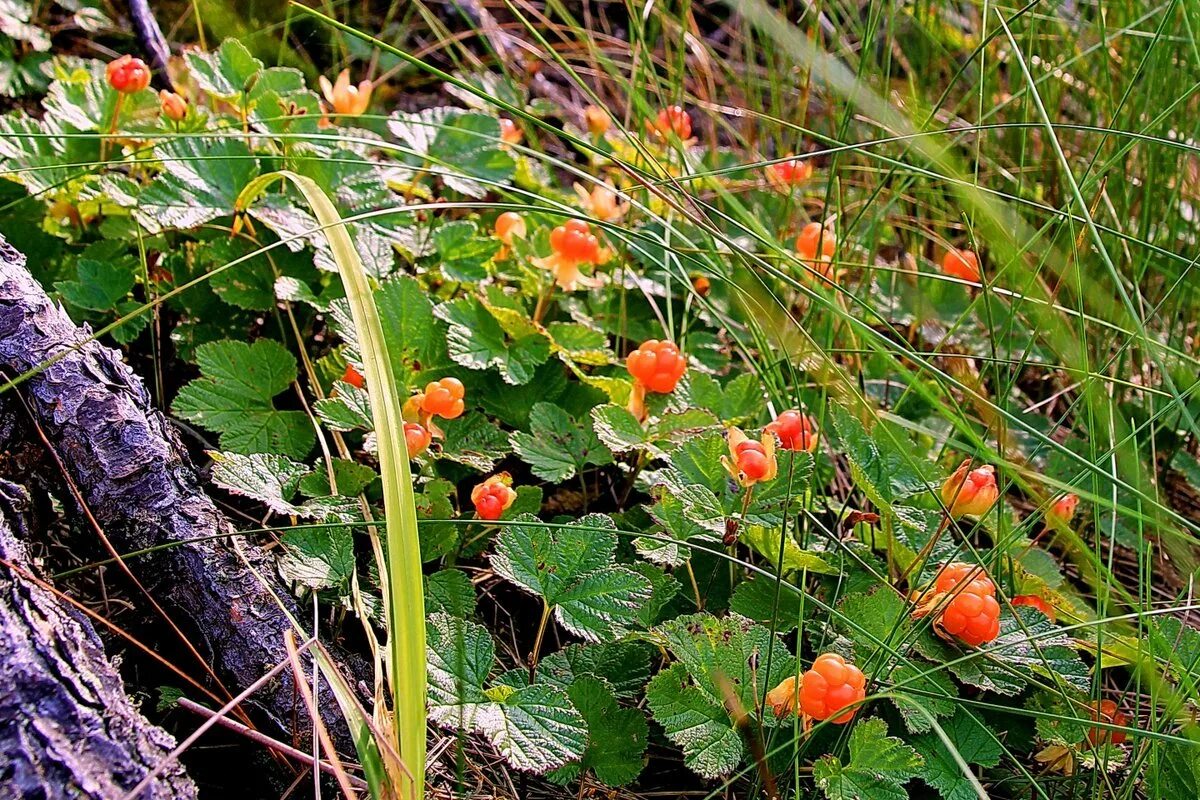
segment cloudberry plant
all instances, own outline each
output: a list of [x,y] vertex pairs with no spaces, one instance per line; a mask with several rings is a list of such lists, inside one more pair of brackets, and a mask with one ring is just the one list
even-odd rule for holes
[[1011,599],[1011,605],[1015,607],[1025,606],[1037,609],[1053,622],[1057,618],[1054,609],[1045,599],[1038,595],[1017,595]]
[[514,238],[524,239],[527,234],[527,228],[524,218],[518,213],[510,211],[499,214],[494,224],[494,233],[497,238],[506,245],[511,245]]
[[636,382],[650,392],[665,394],[673,392],[687,370],[686,358],[673,343],[651,339],[645,342],[628,356],[626,360],[627,369]]
[[974,251],[967,249],[951,249],[945,253],[942,263],[942,270],[946,275],[963,280],[979,283],[981,276],[978,257]]
[[511,507],[518,494],[511,488],[512,477],[507,473],[500,473],[490,477],[474,487],[471,493],[471,499],[478,517],[483,520],[494,521],[500,519],[504,512]]
[[941,498],[951,518],[958,518],[965,515],[982,516],[994,505],[1000,495],[994,473],[994,467],[987,465],[971,470],[969,460],[963,462],[941,487]]
[[811,417],[797,410],[788,410],[779,414],[774,421],[767,425],[767,430],[779,437],[781,447],[786,450],[812,452],[816,449],[818,427]]
[[805,225],[796,241],[796,250],[799,258],[806,266],[827,278],[833,279],[835,275],[832,260],[836,251],[837,243],[836,237],[833,231],[817,222],[813,222]]
[[451,419],[461,416],[464,410],[465,387],[457,378],[447,377],[428,384],[422,394],[420,404],[423,411],[428,415]]
[[404,434],[408,455],[410,459],[416,458],[427,450],[432,440],[432,433],[419,423],[407,422],[404,425]]
[[750,487],[760,482],[773,480],[777,475],[778,467],[775,451],[775,439],[772,433],[764,431],[760,441],[751,440],[740,428],[730,427],[727,436],[729,456],[722,456],[722,462],[726,469],[742,487]]
[[857,707],[846,709],[865,699],[865,677],[861,671],[838,654],[826,653],[817,657],[812,666],[802,677],[799,693],[799,708],[804,715],[818,721],[829,719],[835,724],[846,724],[856,715]]
[[500,137],[503,142],[509,144],[516,144],[520,143],[523,137],[523,133],[513,120],[503,117],[499,118],[500,133]]
[[[573,291],[577,285],[593,286],[598,285],[597,279],[584,277],[579,269],[582,264],[599,264],[607,260],[608,254],[602,247],[587,222],[577,219],[571,219],[553,229],[549,237],[552,253],[547,257],[534,260],[534,266],[551,271],[557,285],[565,291]],[[540,315],[535,313],[535,319],[540,320]]]
[[151,78],[151,72],[148,66],[139,58],[126,54],[107,64],[106,69],[106,78],[109,84],[113,89],[122,94],[132,94],[145,90],[149,85]]
[[944,633],[959,639],[968,645],[976,647],[994,640],[999,634],[1000,607],[994,596],[995,590],[990,578],[975,579],[950,595],[938,621],[938,626]]
[[163,89],[159,91],[160,109],[162,114],[166,117],[174,122],[180,122],[185,119],[188,111],[188,104],[185,98],[175,92]]
[[766,175],[769,182],[776,187],[783,189],[789,189],[804,183],[811,177],[813,170],[811,162],[805,159],[793,158],[789,154],[789,160],[771,164],[766,167]]
[[359,372],[355,366],[348,363],[341,379],[345,383],[355,387],[359,389],[363,389],[365,385],[365,381],[363,375]]
[[[1092,720],[1118,726],[1129,726],[1129,717],[1119,710],[1115,702],[1111,700],[1106,699],[1092,704]],[[1094,746],[1098,746],[1106,742],[1116,745],[1126,741],[1128,735],[1123,731],[1117,731],[1099,727],[1089,728],[1087,739]]]
[[690,138],[692,134],[692,124],[690,116],[681,105],[673,105],[661,110],[658,114],[653,124],[648,123],[648,127],[655,136],[661,139],[666,139],[673,135],[682,141]]

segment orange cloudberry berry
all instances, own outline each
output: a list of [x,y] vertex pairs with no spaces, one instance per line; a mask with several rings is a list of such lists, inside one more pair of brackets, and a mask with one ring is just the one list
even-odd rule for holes
[[594,105],[590,105],[585,108],[584,114],[587,127],[590,134],[597,137],[604,135],[609,130],[612,121],[610,116],[606,110]]
[[947,599],[938,621],[939,630],[949,636],[957,638],[969,646],[976,647],[996,639],[999,633],[1000,607],[995,597],[994,585],[989,578],[978,578],[957,589]]
[[473,488],[471,495],[471,499],[476,511],[477,516],[481,519],[490,521],[499,520],[506,510],[511,507],[518,494],[511,488],[511,476],[507,473],[500,473],[490,477]]
[[994,472],[994,467],[988,464],[971,470],[969,460],[962,463],[957,469],[944,483],[941,490],[941,498],[950,516],[956,519],[965,515],[982,516],[994,505],[1000,495]]
[[406,422],[403,427],[408,455],[410,459],[415,458],[426,451],[432,440],[432,434],[428,429],[418,423],[412,422]]
[[1053,607],[1043,598],[1037,595],[1028,594],[1013,597],[1010,602],[1012,606],[1017,607],[1025,606],[1034,608],[1041,612],[1051,621],[1055,621],[1056,615]]
[[809,416],[797,410],[789,410],[783,412],[776,417],[774,421],[767,425],[767,430],[778,436],[783,449],[795,451],[812,452],[816,449],[818,428],[813,419]]
[[653,124],[647,124],[652,133],[659,138],[665,139],[672,135],[681,140],[688,140],[692,134],[692,124],[690,116],[681,105],[673,105],[661,110],[658,114]]
[[138,58],[125,54],[106,65],[106,78],[110,86],[119,93],[126,94],[132,94],[145,90],[149,85],[151,78],[151,71],[144,61]]
[[524,218],[518,213],[510,211],[499,214],[494,224],[494,235],[506,245],[511,245],[513,238],[524,239],[527,234],[527,227]]
[[1057,498],[1050,508],[1046,515],[1052,520],[1064,524],[1068,523],[1074,516],[1079,502],[1079,497],[1072,493],[1068,493]]
[[360,389],[364,388],[365,382],[363,375],[358,370],[355,366],[348,363],[341,379],[345,383]]
[[428,384],[422,394],[421,407],[426,414],[451,419],[459,417],[464,411],[464,403],[465,389],[462,383],[456,378],[448,377]]
[[[1127,726],[1129,722],[1129,717],[1119,710],[1115,702],[1107,699],[1092,704],[1092,720],[1118,726]],[[1114,744],[1120,744],[1126,741],[1128,735],[1123,731],[1117,731],[1099,727],[1092,727],[1088,733],[1088,740],[1092,745],[1097,746],[1107,742]]]
[[499,117],[500,137],[503,142],[509,144],[516,144],[520,143],[523,137],[523,133],[513,120],[505,117]]
[[788,160],[768,165],[765,170],[768,181],[773,185],[782,189],[790,189],[807,181],[813,173],[813,168],[810,161],[798,158],[792,158]]
[[687,370],[687,361],[676,345],[670,342],[651,339],[645,342],[637,349],[628,355],[626,362],[627,369],[636,382],[651,392],[665,394],[673,392]]
[[188,104],[185,98],[175,92],[163,89],[159,91],[160,109],[162,114],[169,119],[175,122],[180,122],[185,119],[188,111]]
[[974,251],[967,249],[951,249],[944,255],[942,263],[942,270],[948,276],[968,281],[979,282],[981,276],[978,256]]
[[846,709],[865,699],[865,676],[855,665],[846,662],[842,656],[832,653],[826,653],[817,657],[812,666],[802,677],[799,695],[799,704],[802,714],[816,720],[830,719],[835,724],[847,724],[855,715],[857,707]]
[[778,466],[775,450],[775,439],[772,433],[764,431],[760,441],[752,440],[738,427],[730,427],[727,436],[729,456],[722,456],[722,462],[726,469],[742,487],[750,487],[760,482],[773,480],[777,476]]

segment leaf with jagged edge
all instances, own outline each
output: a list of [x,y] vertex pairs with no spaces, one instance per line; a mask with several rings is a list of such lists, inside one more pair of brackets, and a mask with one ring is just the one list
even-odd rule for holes
[[495,645],[487,629],[476,623],[440,612],[428,615],[427,632],[428,693],[429,718],[436,723],[452,729],[469,730],[474,729],[476,718],[491,701],[483,690],[495,662]]
[[700,408],[711,412],[722,421],[728,424],[740,424],[757,416],[762,410],[765,400],[761,382],[758,377],[752,373],[745,373],[732,379],[723,388],[714,377],[696,371],[690,377],[688,389],[692,403]]
[[[703,613],[675,618],[652,629],[651,640],[670,651],[678,662],[652,679],[646,694],[654,719],[663,726],[669,738],[683,749],[686,765],[704,777],[713,778],[730,773],[740,762],[745,752],[741,734],[736,728],[727,705],[731,700],[753,715],[765,693],[795,671],[796,661],[779,638],[764,627],[736,615],[721,619]],[[765,714],[762,722],[771,728],[778,723],[774,714]]]
[[820,759],[813,765],[813,775],[816,783],[830,800],[904,800],[908,795],[902,786],[919,773],[924,763],[922,756],[898,738],[887,736],[887,724],[881,719],[874,717],[855,724],[849,738],[850,761],[846,764],[830,754]]
[[460,463],[481,472],[491,471],[499,461],[508,454],[509,438],[503,431],[483,414],[469,412],[454,420],[438,421],[446,435],[435,457]]
[[446,568],[425,577],[425,598],[427,615],[442,613],[461,619],[469,619],[476,611],[476,593],[469,577],[463,570],[455,568]]
[[536,367],[548,360],[551,353],[550,341],[546,335],[526,320],[523,328],[506,329],[492,312],[477,297],[467,296],[440,304],[435,311],[437,317],[450,325],[446,339],[450,358],[456,363],[473,370],[487,370],[495,366],[506,383],[517,385],[528,383],[533,377]]
[[592,514],[562,527],[549,528],[532,515],[523,515],[516,520],[524,524],[505,527],[498,536],[491,562],[497,574],[543,600],[553,609],[555,619],[567,630],[590,641],[618,638],[637,622],[638,608],[651,597],[651,587],[646,578],[627,568],[613,563],[617,541],[613,521],[605,515]]
[[682,663],[677,663],[659,672],[648,684],[646,697],[654,719],[663,727],[668,737],[683,750],[685,765],[704,778],[715,779],[730,773],[741,763],[745,750],[742,736],[731,723],[728,713],[722,704],[695,686],[691,681],[687,668]]
[[1002,615],[999,637],[987,645],[991,658],[1017,672],[1035,673],[1054,686],[1060,680],[1073,689],[1084,692],[1088,691],[1091,685],[1090,670],[1073,647],[1073,640],[1052,621],[1037,609],[1022,606]]
[[286,515],[300,515],[303,510],[292,501],[300,487],[301,478],[310,472],[310,468],[281,455],[266,453],[258,453],[247,455],[209,451],[209,455],[213,462],[211,477],[213,483],[229,492],[255,500],[267,506],[274,513]]
[[314,405],[317,416],[330,430],[341,432],[357,430],[371,430],[373,426],[369,397],[366,390],[338,380],[334,386],[334,391],[330,396],[317,401]]
[[315,439],[310,422],[305,412],[275,409],[273,398],[290,387],[297,376],[296,359],[281,344],[269,339],[259,339],[251,345],[244,342],[228,340],[205,344],[197,348],[197,361],[202,375],[181,388],[171,408],[177,416],[219,433],[222,449],[243,454],[271,452],[302,459],[312,449]]
[[610,453],[600,442],[591,426],[578,421],[560,407],[549,403],[539,402],[534,405],[530,415],[530,432],[516,431],[508,437],[513,450],[528,464],[535,475],[551,483],[559,483],[570,479],[588,465],[604,465],[612,462]]
[[138,203],[133,212],[138,221],[151,232],[173,229],[191,229],[216,219],[233,215],[237,200],[242,191],[259,172],[258,162],[242,139],[189,137],[169,140],[155,146],[154,157],[162,163],[162,172],[141,192]]
[[481,236],[476,224],[468,220],[458,220],[443,224],[433,232],[433,239],[437,252],[437,259],[442,273],[449,281],[476,283],[488,277],[486,266],[502,245],[498,240],[489,236]]
[[[925,763],[919,775],[923,781],[936,789],[945,800],[974,800],[977,796],[974,787],[964,775],[962,769],[936,733],[931,732],[913,737],[911,741],[913,746],[924,758]],[[943,731],[964,762],[985,767],[992,767],[998,765],[1003,752],[1003,746],[978,722],[964,709],[960,709],[955,715],[941,722]]]
[[636,708],[621,708],[610,687],[602,680],[588,675],[575,680],[567,690],[569,698],[586,723],[588,735],[587,747],[580,761],[569,763],[550,774],[550,780],[564,784],[574,779],[582,772],[590,769],[601,783],[613,787],[625,785],[637,778],[643,768],[648,736],[648,727],[644,713]]
[[587,725],[563,690],[546,685],[536,684],[507,693],[502,702],[489,703],[481,708],[475,719],[475,729],[491,741],[508,763],[516,769],[543,773],[581,757],[587,746]]

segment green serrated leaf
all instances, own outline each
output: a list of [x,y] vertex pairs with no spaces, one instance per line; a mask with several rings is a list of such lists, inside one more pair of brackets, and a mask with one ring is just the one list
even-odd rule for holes
[[520,525],[506,527],[499,535],[491,562],[497,574],[545,601],[554,611],[555,619],[567,630],[590,641],[618,638],[636,623],[638,606],[651,598],[651,588],[647,579],[628,569],[614,564],[614,554],[617,541],[612,520],[605,515],[593,514],[565,526],[552,528],[541,525],[531,514],[519,517]]
[[55,287],[67,302],[80,308],[96,311],[111,311],[117,303],[125,298],[134,287],[135,277],[132,270],[128,264],[116,262],[103,262],[81,257],[77,265],[77,281],[62,281],[55,283]]
[[520,385],[532,380],[536,367],[548,360],[550,353],[550,339],[531,325],[511,336],[486,306],[472,295],[441,304],[436,310],[436,315],[450,325],[446,341],[450,358],[457,363],[470,369],[483,370],[495,367],[507,383]]
[[433,239],[442,273],[448,280],[463,282],[478,282],[484,280],[488,274],[485,266],[499,249],[500,243],[496,238],[480,236],[475,222],[460,220],[443,224],[434,231]]
[[426,615],[441,613],[460,619],[469,619],[474,615],[476,607],[476,595],[474,587],[466,573],[460,569],[448,568],[425,577],[425,587]]
[[881,718],[871,718],[855,724],[849,739],[850,761],[845,764],[833,756],[827,756],[814,763],[813,778],[829,800],[905,800],[908,796],[902,787],[921,770],[925,760],[918,753],[899,739],[887,735],[887,725]]
[[324,528],[303,528],[286,531],[281,538],[284,554],[279,563],[279,571],[286,579],[297,582],[315,590],[334,589],[345,590],[355,569],[355,559],[353,537],[348,528],[340,527]]
[[508,454],[509,438],[500,428],[483,414],[468,413],[456,419],[439,423],[446,435],[437,457],[461,463],[481,472],[491,471],[499,460]]
[[[911,741],[914,748],[924,757],[925,763],[919,775],[923,781],[936,789],[944,800],[974,800],[978,797],[974,788],[939,736],[934,732],[913,737]],[[960,709],[956,714],[942,723],[943,731],[963,761],[969,764],[991,767],[998,764],[1003,751],[1002,745],[978,722],[965,709]]]
[[217,138],[188,137],[171,139],[155,147],[154,157],[163,163],[163,171],[141,193],[133,215],[151,233],[169,229],[191,229],[218,218],[230,216],[234,213],[238,196],[259,171],[258,164],[243,140],[229,137]]
[[450,481],[440,478],[428,482],[421,493],[415,498],[421,547],[422,560],[426,562],[440,558],[452,552],[460,540],[458,526],[445,520],[453,519],[455,515],[451,498],[456,494],[456,487]]
[[580,712],[587,726],[588,742],[581,761],[563,766],[550,777],[554,780],[564,783],[574,779],[583,771],[592,770],[598,780],[608,786],[617,787],[632,782],[642,772],[648,735],[648,726],[643,712],[635,708],[623,708],[619,706],[611,689],[603,680],[586,676],[574,681],[567,690],[572,705]]
[[220,433],[221,448],[238,453],[278,453],[294,458],[303,458],[312,448],[315,438],[307,416],[302,411],[280,411],[273,406],[273,397],[289,388],[297,376],[295,358],[278,342],[261,338],[253,344],[227,340],[201,345],[197,350],[197,359],[202,375],[181,388],[172,407],[177,416]]
[[302,510],[291,501],[299,489],[302,477],[310,472],[309,467],[291,460],[284,456],[266,453],[248,454],[209,452],[214,463],[211,476],[214,483],[229,492],[255,500],[267,506],[274,513],[288,515],[298,515]]
[[647,701],[654,718],[664,729],[668,737],[683,750],[686,765],[704,778],[715,779],[730,773],[741,763],[745,750],[742,736],[731,723],[726,709],[692,683],[686,667],[678,663],[659,672],[647,686]]
[[601,465],[611,463],[611,455],[603,446],[590,426],[576,420],[560,407],[549,403],[536,403],[530,413],[530,433],[519,431],[510,435],[510,442],[514,451],[528,464],[535,475],[551,483],[560,483],[573,477],[587,465]]
[[335,494],[354,498],[368,488],[379,476],[373,468],[348,459],[334,458],[331,462],[333,478],[336,483],[336,493],[330,483],[329,470],[324,468],[315,469],[300,481],[299,487],[301,492],[310,497],[320,497]]

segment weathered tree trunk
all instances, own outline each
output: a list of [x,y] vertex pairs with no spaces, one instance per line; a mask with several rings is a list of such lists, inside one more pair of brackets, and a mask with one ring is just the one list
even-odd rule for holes
[[[300,615],[272,562],[260,549],[236,537],[190,541],[234,531],[230,523],[204,492],[188,456],[169,422],[153,406],[144,385],[115,351],[90,340],[45,293],[25,268],[25,258],[0,236],[0,368],[11,377],[42,368],[18,387],[94,517],[118,553],[179,543],[128,562],[140,581],[190,637],[232,693],[245,688],[287,657],[282,637]],[[302,699],[296,696],[290,669],[255,693],[246,703],[294,742],[310,742],[311,724]],[[353,753],[348,731],[331,694],[326,688],[319,699],[322,716],[341,749]]]
[[[147,721],[127,698],[119,675],[107,660],[100,641],[87,618],[21,572],[32,571],[26,548],[12,530],[19,515],[20,489],[0,481],[0,676],[0,798],[83,798],[115,800],[133,788],[173,749],[175,742],[169,734]],[[196,797],[196,787],[177,762],[151,783],[142,797],[158,800],[185,800]]]

